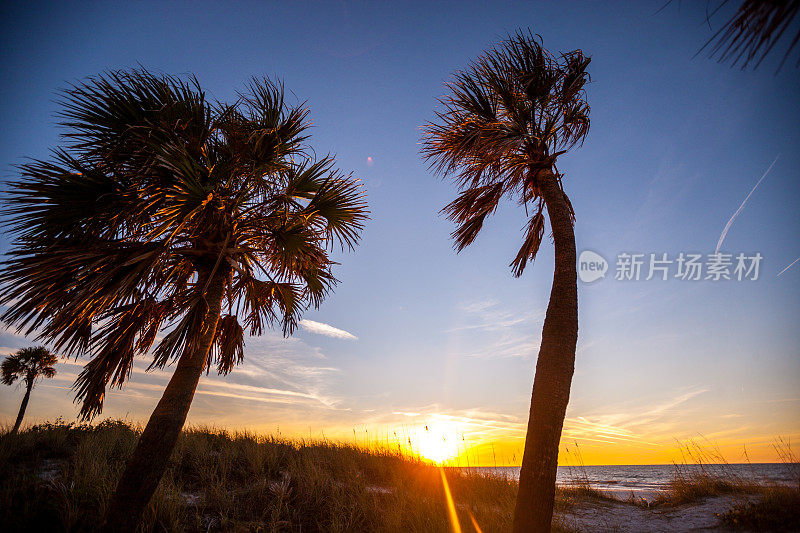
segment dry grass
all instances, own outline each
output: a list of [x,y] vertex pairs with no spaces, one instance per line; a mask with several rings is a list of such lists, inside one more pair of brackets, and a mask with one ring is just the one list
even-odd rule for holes
[[[439,468],[392,450],[372,450],[326,441],[291,440],[193,427],[182,434],[168,468],[146,512],[141,531],[278,531],[285,532],[390,531],[451,532]],[[95,426],[67,424],[62,421],[32,427],[18,434],[0,436],[0,523],[5,531],[92,531],[96,528],[140,430],[120,421],[107,420]],[[734,474],[728,464],[698,446],[686,449],[685,464],[677,464],[673,483],[657,502],[662,505],[688,504],[709,495],[750,493],[759,496],[720,517],[727,525],[779,529],[768,524],[796,524],[799,491],[795,488],[779,488]],[[444,468],[464,533],[474,531],[473,520],[486,532],[509,531],[517,488],[517,481],[458,468]],[[568,486],[557,489],[555,532],[571,531],[565,518],[579,502],[613,499],[592,487],[582,467],[578,467]],[[782,449],[788,467],[797,467],[787,444]]]
[[589,478],[579,445],[576,441],[570,446],[565,447],[567,461],[568,475],[564,485],[557,487],[558,497],[556,503],[556,511],[566,511],[576,503],[590,500],[619,502],[617,498],[593,486]]
[[793,481],[791,486],[780,486],[763,484],[759,493],[760,497],[754,501],[748,501],[735,506],[727,512],[719,516],[721,522],[729,527],[758,531],[800,531],[800,463],[792,451],[790,441],[779,439],[774,446],[778,456],[789,472]]
[[[777,486],[772,480],[760,479],[754,475],[746,475],[739,469],[734,469],[717,448],[710,445],[705,445],[692,441],[681,446],[682,462],[674,464],[675,470],[668,486],[654,501],[653,505],[679,505],[693,503],[710,496],[733,495],[757,495],[760,499],[776,491],[782,492],[786,487]],[[797,461],[792,452],[790,444],[782,440],[777,440],[775,448],[785,467],[797,484],[787,490],[800,493],[800,476]]]
[[[145,515],[143,531],[399,531],[450,532],[440,474],[437,467],[388,451],[368,451],[346,445],[320,441],[292,441],[249,434],[194,428],[182,434],[166,473]],[[106,421],[96,426],[57,423],[35,426],[15,436],[7,435],[0,438],[0,519],[5,531],[39,530],[58,531],[92,531],[104,511],[126,459],[134,446],[139,430],[119,421]],[[472,516],[484,532],[509,530],[517,486],[515,481],[452,469],[445,469],[464,531],[471,531]]]
[[731,510],[719,516],[721,522],[728,527],[745,529],[751,531],[774,531],[779,532],[800,531],[800,490],[794,487],[771,487],[765,489],[758,500],[735,505]]

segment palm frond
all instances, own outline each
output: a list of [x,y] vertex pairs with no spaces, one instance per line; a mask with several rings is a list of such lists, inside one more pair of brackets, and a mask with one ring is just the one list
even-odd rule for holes
[[80,413],[84,419],[88,419],[101,411],[106,386],[121,388],[124,383],[130,376],[135,356],[146,352],[152,344],[152,340],[146,337],[163,322],[166,309],[164,305],[153,298],[142,298],[130,304],[116,307],[104,316],[102,325],[94,332],[92,339],[94,356],[79,375],[73,387],[76,392],[76,401],[83,401]]
[[212,351],[207,363],[208,370],[214,364],[216,364],[218,373],[224,376],[231,371],[233,367],[242,362],[244,358],[244,332],[235,315],[227,315],[220,317],[212,345]]
[[[754,61],[754,69],[758,67],[790,28],[800,8],[800,0],[744,0],[733,15],[698,52],[708,49],[708,55],[712,58],[716,57],[719,63],[730,62],[731,66],[740,65],[743,71]],[[794,35],[789,35],[790,41],[777,69],[781,69],[794,48],[800,40],[800,26],[794,30]],[[800,67],[800,58],[797,59],[796,67]]]
[[[306,169],[301,167],[299,174],[301,180],[315,183],[310,200],[298,214],[305,218],[307,224],[314,225],[325,234],[329,243],[338,241],[342,249],[346,247],[352,250],[357,243],[365,220],[369,217],[360,180],[355,179],[350,175],[343,175],[331,169],[332,160],[326,158]],[[303,175],[308,173],[317,174],[313,179]],[[292,188],[291,182],[288,187]]]
[[534,260],[538,252],[544,233],[544,229],[545,223],[542,211],[543,206],[541,204],[536,212],[531,218],[526,228],[524,241],[517,255],[510,265],[515,278],[521,276],[528,262]]
[[505,183],[501,181],[495,184],[463,190],[456,199],[441,210],[446,214],[448,219],[458,223],[458,228],[452,233],[455,243],[455,248],[459,252],[474,241],[481,229],[485,218],[496,210],[505,188]]

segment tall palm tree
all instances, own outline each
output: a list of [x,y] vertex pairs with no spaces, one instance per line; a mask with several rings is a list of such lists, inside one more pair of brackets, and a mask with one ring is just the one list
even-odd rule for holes
[[554,56],[542,47],[541,39],[520,30],[455,74],[447,86],[447,95],[439,100],[444,109],[436,113],[439,119],[425,126],[423,136],[423,155],[439,175],[453,178],[460,191],[458,197],[442,210],[458,226],[453,235],[457,252],[474,242],[487,216],[494,212],[502,198],[511,198],[523,205],[529,214],[522,245],[510,265],[515,276],[520,276],[528,263],[535,259],[545,231],[544,209],[548,213],[555,249],[554,278],[544,324],[536,369],[514,520],[514,532],[549,531],[552,516],[559,442],[573,375],[578,326],[575,241],[573,232],[574,212],[561,184],[563,176],[556,167],[557,157],[583,141],[589,129],[589,110],[583,86],[590,80],[586,70],[590,60],[579,50]]
[[135,528],[164,471],[189,410],[200,376],[212,368],[224,375],[243,359],[245,330],[256,336],[273,323],[280,323],[286,336],[292,333],[303,310],[318,306],[334,285],[332,249],[354,247],[368,213],[359,181],[336,170],[332,156],[317,159],[308,144],[308,109],[286,103],[281,83],[255,78],[233,104],[208,100],[195,78],[184,79],[136,70],[109,72],[70,87],[62,93],[65,147],[54,150],[52,159],[24,165],[6,200],[7,223],[17,236],[0,275],[0,303],[11,306],[1,317],[9,324],[53,342],[57,350],[91,357],[74,385],[81,415],[88,419],[101,411],[107,385],[121,387],[131,374],[135,355],[151,353],[153,369],[177,361],[176,367],[125,468],[106,514],[107,529],[126,532]]
[[35,381],[40,377],[51,378],[57,373],[53,365],[57,364],[58,358],[44,347],[39,346],[21,349],[6,357],[0,365],[0,381],[6,385],[11,385],[18,380],[25,382],[26,390],[15,423],[10,434],[17,434],[23,419]]

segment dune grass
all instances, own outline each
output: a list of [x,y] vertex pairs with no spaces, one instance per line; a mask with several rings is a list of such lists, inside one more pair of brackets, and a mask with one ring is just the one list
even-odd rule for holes
[[[439,468],[388,450],[369,450],[326,441],[296,441],[202,428],[190,428],[182,434],[168,468],[148,508],[142,526],[143,531],[285,531],[289,532],[386,531],[451,532]],[[90,531],[96,528],[140,430],[123,422],[108,420],[94,426],[69,424],[60,421],[31,427],[16,435],[0,436],[0,519],[5,531]],[[463,530],[473,532],[473,520],[484,532],[509,531],[517,486],[513,480],[444,468]],[[568,491],[559,495],[559,506],[568,506],[574,494]],[[556,530],[567,531],[566,527],[556,524]]]
[[[673,476],[665,490],[654,500],[653,505],[680,505],[694,503],[706,497],[728,495],[753,495],[758,497],[757,502],[771,497],[775,494],[782,494],[794,492],[800,494],[800,474],[797,461],[788,442],[779,439],[774,446],[787,471],[795,481],[791,487],[778,486],[771,480],[760,479],[754,475],[747,475],[739,470],[735,470],[716,446],[692,441],[681,445],[682,462],[675,462]],[[794,513],[800,512],[797,508]]]
[[[389,531],[452,532],[439,468],[391,449],[370,449],[324,440],[293,440],[204,428],[190,428],[182,433],[168,468],[146,512],[141,531],[275,531],[288,532]],[[0,523],[5,531],[95,531],[141,429],[121,421],[107,420],[96,425],[78,425],[59,421],[30,427],[15,435],[0,435]],[[665,506],[689,504],[708,496],[731,494],[755,495],[719,517],[726,526],[772,530],[798,523],[800,492],[797,487],[781,487],[735,473],[720,455],[693,444],[684,450],[685,463],[675,463],[675,476],[667,489],[653,504]],[[510,530],[517,487],[517,481],[462,468],[444,468],[462,530],[491,532]],[[570,531],[568,517],[576,505],[590,501],[617,501],[593,487],[580,467],[568,485],[557,489],[554,532]],[[780,449],[788,468],[797,467],[788,444]]]
[[800,491],[795,487],[770,487],[763,490],[760,498],[754,501],[749,501],[734,505],[732,509],[718,516],[724,525],[735,529],[739,528],[751,531],[764,531],[793,532],[800,531]]

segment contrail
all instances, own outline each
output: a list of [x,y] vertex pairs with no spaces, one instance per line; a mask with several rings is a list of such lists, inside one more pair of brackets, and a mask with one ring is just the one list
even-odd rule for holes
[[778,277],[800,260],[800,257],[796,259],[790,264],[786,267],[780,272],[778,273],[776,277]]
[[778,154],[775,159],[755,185],[736,211],[729,220],[725,226],[719,239],[715,250],[715,254],[718,253],[726,235],[734,220],[739,214],[741,212],[747,201],[759,185],[771,170],[778,159],[780,154]]

